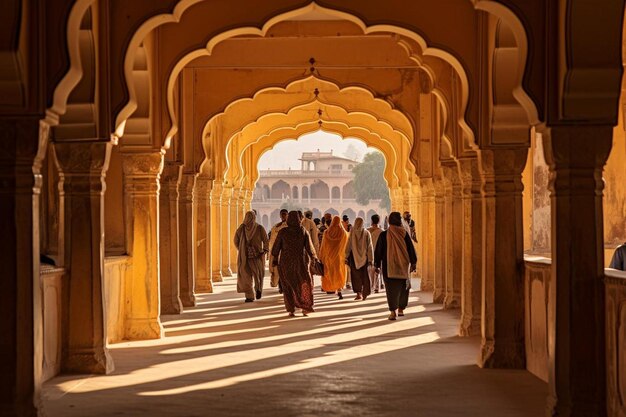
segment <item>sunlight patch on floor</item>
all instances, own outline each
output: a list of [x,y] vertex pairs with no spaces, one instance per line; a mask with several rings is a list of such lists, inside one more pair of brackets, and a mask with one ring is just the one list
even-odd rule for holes
[[194,391],[222,388],[244,382],[277,376],[323,366],[331,365],[346,361],[358,359],[368,356],[380,354],[433,342],[440,338],[436,331],[422,334],[395,338],[391,340],[387,340],[354,346],[332,352],[297,363],[285,366],[213,381],[166,390],[141,392],[137,395],[151,396],[172,395],[182,394]]

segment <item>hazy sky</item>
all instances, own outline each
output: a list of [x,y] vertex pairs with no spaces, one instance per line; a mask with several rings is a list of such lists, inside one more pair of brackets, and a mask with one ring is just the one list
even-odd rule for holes
[[260,170],[271,169],[301,169],[301,162],[298,160],[303,152],[316,152],[318,149],[323,152],[328,152],[332,149],[334,155],[343,156],[349,145],[353,144],[361,154],[361,157],[367,153],[377,150],[374,148],[369,148],[362,140],[352,138],[342,139],[341,136],[321,131],[312,133],[301,136],[298,140],[289,140],[279,143],[271,150],[265,153],[260,159],[258,165]]

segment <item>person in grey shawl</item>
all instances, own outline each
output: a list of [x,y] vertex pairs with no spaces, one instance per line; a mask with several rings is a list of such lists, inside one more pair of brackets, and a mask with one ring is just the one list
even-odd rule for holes
[[364,221],[361,217],[357,217],[349,235],[348,241],[345,251],[346,263],[349,264],[353,290],[356,294],[355,300],[364,300],[371,294],[371,288],[368,270],[368,267],[373,264],[374,256],[372,241],[370,233],[363,225]]
[[238,228],[235,234],[234,243],[238,250],[237,265],[238,269],[237,280],[237,293],[245,293],[245,302],[252,302],[256,294],[256,299],[260,299],[262,295],[264,274],[265,272],[265,256],[268,251],[268,237],[264,227],[256,222],[256,214],[252,211],[248,211],[245,215],[243,223]]

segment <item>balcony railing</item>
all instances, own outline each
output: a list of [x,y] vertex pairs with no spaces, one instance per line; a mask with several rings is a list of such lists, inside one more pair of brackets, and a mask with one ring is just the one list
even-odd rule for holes
[[292,170],[263,170],[259,172],[260,178],[283,177],[308,177],[317,178],[321,177],[325,178],[332,177],[352,177],[354,176],[353,172],[345,170],[314,171]]

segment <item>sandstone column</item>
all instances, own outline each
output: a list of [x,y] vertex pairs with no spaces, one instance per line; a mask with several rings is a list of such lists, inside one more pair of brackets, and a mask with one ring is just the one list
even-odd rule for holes
[[211,268],[211,280],[214,282],[221,282],[223,278],[221,267],[222,263],[222,255],[221,246],[223,243],[221,233],[221,221],[220,217],[222,190],[222,184],[217,181],[213,181],[213,186],[210,192],[210,239],[211,243],[210,248],[211,258],[210,262]]
[[59,174],[60,207],[62,207],[63,225],[64,264],[68,275],[64,309],[67,308],[63,339],[62,368],[64,372],[79,373],[107,373],[113,371],[113,362],[106,347],[106,325],[104,321],[103,289],[104,273],[104,205],[105,175],[108,167],[112,144],[108,142],[96,141],[54,143],[54,152]]
[[183,307],[180,297],[179,270],[179,186],[183,167],[180,163],[172,162],[166,162],[161,177],[161,186],[159,200],[159,222],[160,238],[159,242],[160,258],[160,280],[161,302],[161,314],[181,314]]
[[445,206],[444,202],[445,188],[442,178],[436,178],[434,182],[435,216],[435,257],[433,303],[443,303],[445,295],[446,263],[446,244],[445,221]]
[[[243,219],[239,214],[240,210],[239,206],[240,202],[240,189],[233,189],[232,196],[229,203],[230,211],[229,223],[230,249],[230,268],[232,272],[237,272],[237,249],[234,243],[234,237],[237,229],[240,223],[242,223]],[[257,222],[260,224],[262,219],[257,218]]]
[[123,160],[127,238],[129,253],[132,257],[132,278],[126,284],[125,337],[130,340],[136,340],[160,338],[163,330],[160,321],[159,254],[159,204],[160,174],[163,168],[163,152],[159,150],[150,152],[123,153]]
[[[560,126],[550,128],[543,137],[546,160],[550,168],[551,209],[552,225],[552,284],[550,288],[548,345],[550,362],[549,371],[550,394],[548,400],[549,414],[555,416],[607,416],[605,319],[606,309],[603,280],[604,258],[602,191],[603,187],[602,171],[611,149],[613,128],[609,126]],[[613,351],[608,354],[617,355],[621,353]]]
[[208,177],[202,175],[197,177],[194,192],[195,220],[195,238],[194,247],[196,263],[196,268],[195,291],[198,293],[209,293],[213,292],[211,273],[212,266],[211,251],[215,246],[219,246],[219,242],[213,241],[210,233],[211,225],[210,223],[213,213],[209,197],[213,181]]
[[461,288],[461,295],[462,313],[459,334],[463,336],[470,336],[479,335],[481,331],[482,269],[482,207],[481,184],[477,158],[466,159],[460,159],[463,201],[463,230],[462,234],[463,250],[463,259],[462,263],[463,273]]
[[40,400],[39,389],[40,365],[43,359],[42,348],[35,350],[35,346],[43,346],[41,292],[38,285],[39,279],[39,210],[41,182],[41,163],[46,153],[49,127],[40,121],[38,116],[15,119],[0,118],[0,142],[2,149],[0,153],[0,228],[2,235],[0,242],[0,259],[2,263],[2,281],[3,289],[0,293],[0,328],[2,332],[0,339],[0,361],[3,367],[0,376],[0,408],[10,417],[36,416]]
[[482,341],[479,365],[488,368],[525,368],[524,317],[523,244],[522,180],[521,175],[525,165],[528,152],[527,148],[514,148],[497,150],[481,150],[479,156],[482,170],[483,196],[483,260]]
[[421,256],[419,262],[422,262],[422,271],[421,291],[433,291],[434,287],[435,263],[434,259],[435,257],[435,200],[434,188],[432,178],[425,178],[420,180],[421,186],[421,193],[422,221],[421,236],[419,246]]
[[462,261],[462,213],[461,190],[457,166],[455,162],[451,162],[442,168],[444,173],[446,186],[445,191],[445,218],[446,240],[446,279],[444,303],[444,308],[451,309],[460,307],[461,301]]
[[222,189],[222,195],[220,209],[220,222],[221,234],[220,247],[222,251],[222,258],[221,269],[223,277],[232,277],[232,272],[230,268],[230,259],[231,253],[230,249],[233,245],[230,235],[230,204],[232,196],[232,187],[224,187]]
[[184,173],[181,178],[179,190],[179,265],[180,299],[184,307],[192,307],[196,305],[195,290],[196,271],[195,234],[195,224],[193,191],[196,180],[196,174]]

